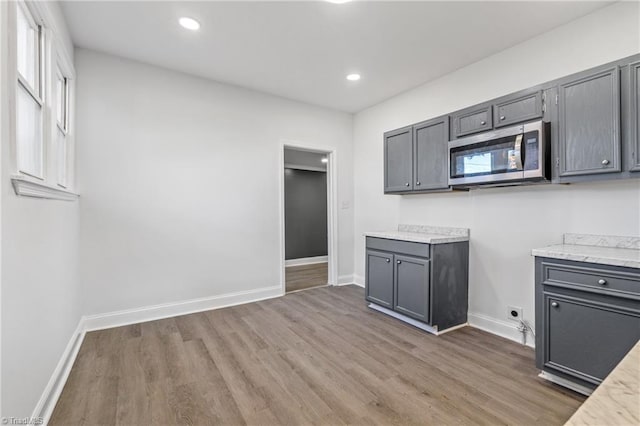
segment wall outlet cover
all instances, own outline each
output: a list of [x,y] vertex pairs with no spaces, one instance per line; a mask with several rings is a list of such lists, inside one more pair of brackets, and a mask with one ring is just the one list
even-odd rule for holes
[[514,321],[519,322],[523,319],[523,309],[520,307],[511,306],[507,306],[507,318]]

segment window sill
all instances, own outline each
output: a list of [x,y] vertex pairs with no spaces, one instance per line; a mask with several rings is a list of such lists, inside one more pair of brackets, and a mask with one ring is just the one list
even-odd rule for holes
[[70,191],[59,187],[52,186],[28,177],[21,175],[12,175],[11,178],[12,184],[16,195],[21,196],[56,200],[71,201],[76,201],[80,195]]

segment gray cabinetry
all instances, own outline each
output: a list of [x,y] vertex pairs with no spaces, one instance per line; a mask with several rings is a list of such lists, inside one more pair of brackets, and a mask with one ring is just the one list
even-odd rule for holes
[[536,91],[529,94],[510,99],[494,104],[493,111],[494,125],[496,128],[517,123],[535,119],[542,117],[542,91]]
[[640,272],[636,269],[536,257],[536,366],[545,372],[585,387],[593,388],[601,382],[640,338]]
[[493,126],[492,119],[492,109],[490,105],[486,105],[475,108],[457,113],[453,116],[453,122],[454,136],[459,137],[491,129]]
[[436,119],[427,121],[413,126],[414,136],[414,190],[420,190],[446,189],[449,187],[448,182],[448,154],[449,126],[448,117],[443,117]]
[[468,296],[468,242],[460,242],[440,244],[427,244],[397,240],[367,237],[366,242],[366,267],[365,288],[366,300],[410,319],[417,320],[430,326],[438,332],[467,322]]
[[394,277],[393,254],[381,252],[373,250],[367,250],[366,255],[366,299],[385,307],[389,308],[393,308],[393,283]]
[[413,130],[411,126],[385,133],[384,140],[384,160],[385,164],[384,183],[384,189],[385,193],[394,192],[404,192],[413,189]]
[[560,81],[558,102],[559,116],[558,152],[559,156],[559,176],[588,175],[621,171],[620,153],[621,149],[620,136],[620,95],[619,66],[592,73],[585,73]]
[[629,170],[635,172],[640,172],[640,61],[629,64],[629,110],[629,131],[630,161]]
[[395,274],[394,310],[401,313],[424,322],[429,322],[429,295],[430,293],[429,260],[420,258],[397,255],[395,257]]

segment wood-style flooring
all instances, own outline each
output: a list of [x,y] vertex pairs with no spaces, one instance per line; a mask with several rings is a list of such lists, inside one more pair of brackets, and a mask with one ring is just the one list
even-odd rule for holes
[[315,264],[298,266],[285,267],[285,284],[286,292],[301,290],[314,287],[326,285],[328,282],[328,262]]
[[467,327],[436,337],[366,307],[362,288],[354,286],[322,287],[250,304],[88,333],[51,419],[50,425],[102,424],[107,425],[165,425],[173,424],[266,425],[411,424],[562,425],[583,401],[583,397],[538,378],[532,349],[473,328]]

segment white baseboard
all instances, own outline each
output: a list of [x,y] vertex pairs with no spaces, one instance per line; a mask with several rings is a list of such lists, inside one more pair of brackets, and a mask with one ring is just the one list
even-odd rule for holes
[[293,259],[285,260],[285,267],[294,266],[298,266],[314,264],[324,263],[328,262],[328,256],[315,256],[317,257],[312,257]]
[[343,275],[338,277],[338,281],[337,285],[340,286],[354,284],[354,278],[352,274],[348,274],[350,275]]
[[364,277],[354,274],[354,284],[359,286],[363,288],[365,287],[365,282]]
[[83,317],[85,331],[91,331],[156,320],[210,310],[216,309],[278,297],[283,295],[281,285],[261,289],[251,290],[183,301],[143,307]]
[[42,424],[46,425],[50,418],[60,395],[65,385],[77,356],[85,335],[82,319],[80,319],[77,327],[67,345],[32,414],[32,419],[43,419]]
[[[522,344],[522,333],[517,329],[518,324],[515,322],[499,320],[480,313],[474,313],[468,312],[468,321],[470,326],[508,339],[516,342]],[[526,345],[535,349],[535,339],[529,331],[527,335]]]

